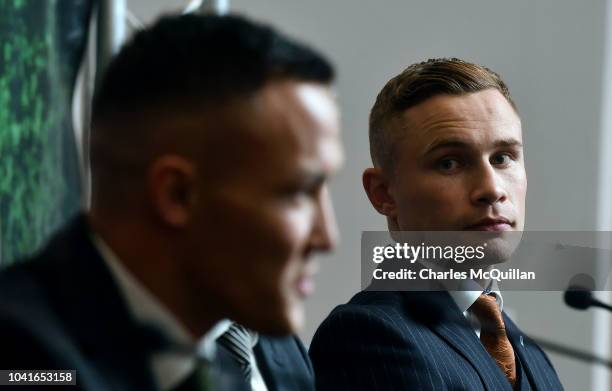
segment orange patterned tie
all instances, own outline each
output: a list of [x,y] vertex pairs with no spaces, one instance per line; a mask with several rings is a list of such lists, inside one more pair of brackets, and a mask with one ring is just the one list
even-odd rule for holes
[[514,351],[507,335],[503,318],[495,297],[491,295],[482,294],[470,308],[473,314],[477,317],[481,324],[481,328],[480,339],[482,344],[508,379],[514,388],[516,384],[516,367]]

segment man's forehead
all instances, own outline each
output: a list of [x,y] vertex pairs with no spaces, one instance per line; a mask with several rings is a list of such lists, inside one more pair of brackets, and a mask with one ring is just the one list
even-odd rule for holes
[[277,172],[299,170],[309,173],[334,172],[342,163],[342,151],[339,132],[339,117],[335,99],[329,87],[321,84],[291,81],[270,83],[259,92],[243,102],[228,116],[233,130],[233,139],[241,150],[242,159],[248,161],[257,160],[259,165],[274,166]]
[[296,165],[298,169],[304,172],[317,173],[322,173],[326,175],[330,175],[335,173],[344,165],[344,152],[340,138],[330,135],[321,139],[316,146],[316,147],[307,153],[302,154],[300,158],[296,160]]
[[251,133],[256,133],[255,137],[274,138],[285,146],[288,150],[313,146],[320,141],[339,137],[339,113],[335,99],[329,87],[324,84],[292,81],[270,83],[263,89],[258,96],[254,97],[251,113],[253,117],[246,125]]
[[511,105],[497,90],[487,90],[461,96],[441,95],[435,96],[415,106],[408,109],[396,118],[394,126],[396,130],[399,141],[407,138],[414,140],[422,139],[430,143],[437,139],[443,138],[467,140],[474,137],[486,137],[496,139],[513,139],[521,140],[521,124],[520,119]]
[[260,110],[262,115],[267,117],[275,123],[281,124],[284,131],[294,131],[299,135],[312,130],[327,132],[338,132],[339,113],[334,95],[329,86],[319,83],[288,80],[269,83],[263,88],[258,97],[260,101],[256,107]]
[[499,91],[492,89],[469,94],[459,95],[437,95],[428,99],[421,103],[406,110],[401,116],[404,121],[413,123],[422,127],[443,127],[449,123],[462,121],[466,123],[482,121],[501,122],[520,122],[520,119],[512,106]]
[[305,178],[309,177],[324,180],[337,172],[343,164],[344,157],[340,137],[339,113],[333,94],[329,88],[322,85],[310,83],[300,83],[292,87],[292,91],[288,92],[293,100],[292,107],[285,110],[287,122],[281,131],[287,133],[288,145],[284,152],[287,163],[285,168],[298,174]]

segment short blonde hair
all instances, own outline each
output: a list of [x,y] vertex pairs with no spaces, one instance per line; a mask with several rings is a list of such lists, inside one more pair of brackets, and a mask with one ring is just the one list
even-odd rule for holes
[[429,60],[411,65],[398,75],[388,81],[378,95],[375,103],[370,112],[369,129],[370,152],[374,166],[388,170],[393,167],[395,159],[394,145],[397,138],[391,122],[395,118],[404,111],[434,96],[441,95],[462,95],[482,91],[488,89],[496,89],[505,97],[515,110],[517,110],[506,85],[498,74],[485,67],[467,62],[456,58],[429,59]]

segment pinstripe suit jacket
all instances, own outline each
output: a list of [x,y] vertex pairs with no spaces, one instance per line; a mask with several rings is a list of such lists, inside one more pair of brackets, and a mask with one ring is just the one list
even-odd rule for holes
[[[338,306],[321,325],[314,336],[309,352],[314,365],[317,390],[370,390],[499,390],[512,391],[511,385],[482,345],[468,322],[447,292],[386,292],[364,291],[354,296],[347,304]],[[550,362],[542,350],[532,341],[521,333],[515,324],[504,313],[504,318],[509,338],[515,350],[518,367],[518,390],[563,390],[562,386]]]
[[264,336],[260,335],[259,343],[255,346],[254,351],[258,367],[269,391],[314,391],[314,375],[312,365],[304,347],[297,337],[278,337]]

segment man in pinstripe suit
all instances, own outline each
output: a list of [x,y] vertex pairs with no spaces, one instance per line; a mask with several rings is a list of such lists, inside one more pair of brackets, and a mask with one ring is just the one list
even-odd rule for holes
[[[363,185],[374,208],[386,217],[390,231],[522,231],[527,183],[523,155],[521,121],[507,87],[497,74],[486,68],[456,59],[435,59],[412,65],[387,83],[378,96],[370,115],[370,148],[374,166],[363,173]],[[315,369],[316,383],[320,390],[561,390],[562,386],[550,362],[542,350],[522,333],[503,311],[503,296],[490,281],[478,281],[478,289],[462,291],[377,291],[369,289],[354,296],[349,303],[336,307],[318,329],[311,344],[310,353]]]

